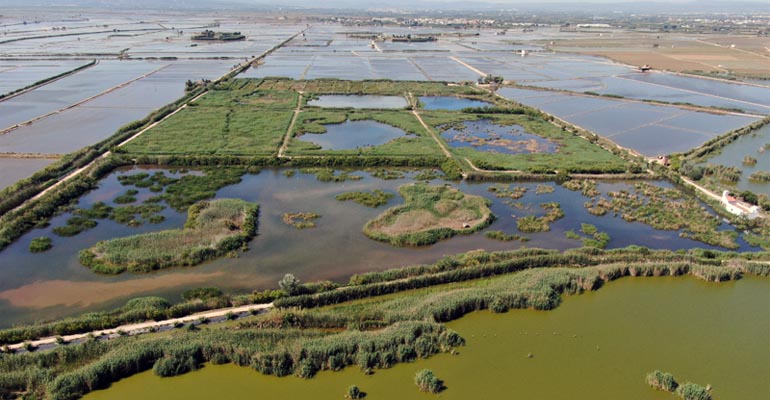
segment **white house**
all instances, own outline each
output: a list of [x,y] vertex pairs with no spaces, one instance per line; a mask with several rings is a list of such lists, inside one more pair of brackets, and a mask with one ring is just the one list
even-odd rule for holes
[[750,219],[756,219],[759,215],[759,207],[755,205],[750,205],[746,203],[738,201],[735,197],[731,196],[727,190],[724,190],[722,196],[721,201],[727,211],[733,214],[740,216],[744,216]]

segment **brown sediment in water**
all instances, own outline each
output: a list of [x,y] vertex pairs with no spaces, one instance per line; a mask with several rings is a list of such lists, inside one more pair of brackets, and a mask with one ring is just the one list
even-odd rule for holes
[[170,287],[200,283],[200,285],[224,274],[220,272],[216,273],[196,274],[171,274],[111,283],[103,282],[55,280],[37,282],[17,288],[0,292],[0,300],[6,300],[14,307],[37,308],[43,308],[55,306],[87,306],[114,299],[131,296],[141,293]]

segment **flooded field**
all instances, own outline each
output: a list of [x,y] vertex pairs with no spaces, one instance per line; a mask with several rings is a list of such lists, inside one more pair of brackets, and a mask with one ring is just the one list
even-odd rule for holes
[[308,101],[308,105],[326,108],[347,108],[370,109],[398,109],[406,107],[408,104],[405,98],[398,96],[355,95],[323,95],[318,98]]
[[702,106],[740,110],[745,112],[766,115],[770,113],[770,88],[760,87],[720,81],[686,77],[662,73],[635,73],[610,76],[575,78],[564,80],[542,81],[530,81],[525,84],[546,88],[582,92],[589,91],[598,93],[615,95],[638,100],[654,100],[675,103],[687,103]]
[[[181,292],[191,287],[212,286],[237,292],[275,287],[278,280],[286,273],[293,273],[303,281],[330,280],[343,282],[356,273],[436,261],[443,256],[476,249],[499,250],[526,247],[564,249],[582,246],[581,242],[564,236],[567,230],[580,230],[582,223],[591,223],[611,237],[607,245],[612,248],[636,244],[656,248],[679,249],[712,246],[680,237],[678,231],[659,231],[638,222],[628,223],[619,216],[608,215],[601,217],[590,214],[584,206],[587,197],[549,182],[552,192],[537,194],[537,183],[521,184],[528,189],[521,199],[514,201],[496,197],[489,190],[493,183],[450,183],[466,193],[483,196],[492,201],[491,210],[498,218],[489,228],[471,235],[454,237],[431,246],[418,248],[399,248],[369,239],[362,233],[363,225],[385,209],[403,202],[398,194],[384,206],[376,209],[336,200],[335,196],[345,192],[379,190],[395,194],[397,188],[413,179],[380,180],[365,172],[350,172],[363,179],[338,183],[318,181],[313,175],[299,172],[288,178],[282,170],[265,170],[258,174],[245,175],[241,183],[225,187],[217,192],[216,198],[239,198],[260,204],[259,234],[249,245],[250,250],[234,258],[222,258],[196,267],[173,269],[146,275],[123,274],[116,276],[97,275],[80,264],[77,253],[100,240],[184,226],[186,215],[167,208],[161,212],[165,220],[159,224],[146,223],[137,227],[126,226],[110,220],[99,220],[96,227],[69,238],[60,237],[52,233],[52,229],[62,225],[72,214],[67,213],[53,218],[49,227],[32,230],[2,252],[3,267],[0,271],[0,312],[5,316],[0,322],[4,325],[50,318],[84,310],[109,309],[132,297],[153,294],[176,300]],[[498,230],[508,234],[521,234],[517,228],[517,217],[545,214],[540,203],[559,202],[566,216],[552,224],[549,232],[524,234],[529,240],[526,244],[493,240],[485,236],[486,230]],[[99,188],[81,198],[77,206],[86,208],[99,201],[109,204],[128,188],[118,183],[117,176],[139,170],[115,172],[103,180]],[[290,212],[313,212],[321,215],[316,228],[299,230],[285,224],[281,215]],[[30,253],[28,247],[31,239],[42,236],[52,237],[53,249],[43,253]],[[630,187],[623,183],[600,184],[601,192]],[[139,187],[136,205],[156,194]],[[742,250],[752,249],[740,241]]]
[[552,153],[558,148],[558,144],[534,134],[528,132],[521,125],[505,126],[498,125],[488,120],[462,122],[461,127],[453,127],[440,133],[451,147],[467,147],[480,151],[496,153],[509,154]]
[[19,124],[37,117],[60,110],[98,95],[118,85],[125,83],[163,67],[163,64],[156,64],[148,62],[134,62],[102,61],[97,65],[73,75],[35,90],[0,103],[0,126],[4,128]]
[[[15,124],[26,118],[34,118],[62,108],[67,109],[18,128],[0,136],[0,152],[40,153],[61,154],[74,151],[109,137],[120,127],[132,121],[141,119],[156,109],[174,101],[184,95],[184,82],[189,79],[212,79],[224,74],[231,66],[229,62],[209,61],[166,63],[156,62],[116,62],[103,62],[89,69],[24,95],[0,103],[0,112],[5,106],[8,113],[0,113],[0,123]],[[110,92],[108,85],[125,83],[153,71],[157,71]],[[93,98],[75,107],[66,108],[89,97]],[[95,72],[100,75],[85,75],[101,67],[105,70]],[[100,80],[102,74],[110,79]]]
[[0,157],[0,191],[21,179],[29,177],[39,170],[47,166],[56,161],[56,159],[18,158],[4,158]]
[[312,379],[266,376],[246,367],[206,365],[203,370],[172,378],[160,378],[149,371],[121,380],[107,389],[91,393],[84,399],[158,399],[200,397],[252,398],[255,391],[266,397],[340,399],[349,385],[357,385],[372,398],[424,399],[428,397],[413,385],[414,373],[426,367],[433,371],[448,387],[439,396],[444,399],[507,398],[512,392],[523,398],[560,399],[594,399],[600,393],[602,397],[636,400],[666,400],[674,396],[651,388],[645,383],[645,374],[657,369],[671,372],[678,380],[712,385],[714,398],[751,399],[766,391],[765,377],[770,371],[766,362],[770,355],[770,347],[765,345],[770,332],[770,315],[766,311],[770,280],[757,278],[717,284],[701,282],[691,277],[674,278],[625,278],[608,284],[596,292],[567,297],[560,307],[551,311],[514,310],[504,314],[495,314],[485,311],[473,313],[447,325],[466,339],[467,345],[459,349],[459,355],[442,354],[366,375],[354,366],[339,372],[322,372]]
[[651,156],[681,152],[700,145],[712,138],[757,121],[758,118],[740,115],[726,114],[714,114],[689,110],[681,108],[618,100],[579,96],[553,92],[511,88],[499,89],[500,94],[512,100],[538,108],[576,125],[610,139],[621,146],[635,150],[647,156]]
[[313,143],[319,146],[324,150],[344,150],[378,146],[389,142],[400,137],[404,137],[407,134],[402,130],[389,125],[373,121],[346,121],[340,124],[325,125],[327,132],[320,134],[306,134],[300,137],[299,140]]
[[56,61],[0,61],[0,95],[12,92],[34,84],[40,81],[72,70],[89,63],[87,61],[71,60],[58,60]]
[[476,107],[482,107],[491,106],[491,103],[477,100],[445,96],[422,96],[418,98],[422,104],[422,108],[426,110],[447,110],[454,111],[461,110],[465,108]]

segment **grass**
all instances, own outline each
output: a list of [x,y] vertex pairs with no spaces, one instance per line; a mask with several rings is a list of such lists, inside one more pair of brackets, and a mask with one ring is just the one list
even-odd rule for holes
[[[321,94],[363,94],[404,95],[409,92],[419,95],[437,95],[448,94],[479,95],[479,91],[473,87],[453,86],[431,82],[357,81],[326,80],[298,81],[283,79],[256,79],[238,78],[213,86],[207,94],[123,147],[120,151],[138,155],[157,155],[276,156],[292,117],[302,90],[306,99]],[[373,120],[399,127],[413,135],[365,151],[375,156],[441,155],[440,150],[409,111],[360,111],[344,110],[330,111],[312,107],[301,114],[293,135],[324,132],[323,124],[340,123],[346,120]],[[313,145],[294,140],[287,151],[287,155],[357,154],[357,151],[323,152],[316,151]]]
[[489,186],[488,191],[494,193],[495,197],[500,198],[509,198],[514,200],[518,200],[524,196],[528,190],[525,186],[516,186],[512,188],[510,185],[502,184],[496,184]]
[[766,171],[755,171],[750,175],[749,180],[755,182],[765,183],[770,182],[770,172]]
[[48,250],[52,248],[52,240],[48,237],[38,237],[31,240],[29,247],[29,251],[33,253],[43,252]]
[[80,258],[82,263],[96,272],[108,274],[118,274],[125,271],[142,272],[177,266],[191,266],[240,248],[248,242],[256,233],[258,206],[238,199],[220,199],[207,202],[198,203],[189,209],[187,222],[184,228],[143,234],[99,242],[91,248],[81,251]]
[[355,181],[363,179],[363,177],[359,175],[354,175],[347,171],[340,171],[338,172],[333,169],[329,168],[304,168],[300,170],[303,173],[314,174],[317,180],[323,182],[336,182]]
[[381,206],[387,203],[394,195],[390,193],[386,193],[380,190],[375,190],[371,192],[349,192],[338,195],[335,198],[340,201],[353,201],[361,205],[374,208]]
[[564,217],[564,214],[559,203],[552,202],[548,203],[542,203],[540,206],[547,211],[544,216],[535,216],[531,215],[522,217],[517,219],[517,227],[520,231],[529,233],[536,232],[546,232],[550,231],[550,223],[551,223]]
[[485,232],[485,236],[488,238],[501,241],[517,241],[526,242],[530,240],[527,237],[514,234],[507,234],[502,231],[496,230],[492,230],[494,231],[489,231]]
[[602,249],[606,248],[607,244],[609,243],[610,237],[606,232],[600,232],[593,224],[581,223],[581,230],[580,228],[581,235],[571,230],[565,232],[566,237],[570,239],[581,240],[584,247],[589,247]]
[[418,246],[431,244],[459,233],[468,234],[487,226],[495,218],[488,207],[489,202],[482,197],[465,194],[448,186],[431,186],[424,183],[418,183],[401,186],[398,191],[404,198],[406,204],[388,209],[373,220],[369,221],[364,228],[364,234],[373,239],[388,242],[397,246]]
[[368,94],[391,95],[403,95],[410,92],[416,96],[437,95],[480,95],[480,91],[471,86],[449,86],[445,83],[439,82],[405,81],[378,80],[348,81],[336,79],[317,79],[315,80],[264,80],[260,85],[260,89],[287,90],[303,91],[308,94],[308,97],[323,94]]
[[555,173],[559,171],[574,173],[617,173],[624,172],[629,168],[629,164],[621,158],[577,135],[563,130],[543,118],[530,115],[486,114],[460,114],[434,111],[423,113],[423,120],[440,132],[462,126],[459,122],[471,120],[487,119],[494,124],[504,126],[519,125],[529,132],[559,144],[557,150],[553,153],[507,154],[480,151],[470,147],[456,147],[448,146],[453,154],[460,158],[467,158],[478,168],[488,170],[512,170],[535,173]]
[[297,103],[297,93],[290,91],[258,90],[259,80],[237,79],[216,87],[196,102],[146,132],[124,147],[123,151],[133,154],[160,155],[219,155],[268,156],[276,154],[293,116],[293,110]]
[[302,229],[313,228],[316,226],[314,220],[315,220],[321,217],[319,214],[308,212],[295,212],[291,213],[286,213],[282,214],[282,220],[284,223],[297,229]]
[[65,237],[69,237],[74,236],[84,231],[95,227],[98,223],[93,220],[79,216],[73,216],[66,221],[66,225],[53,228],[52,232],[59,236]]

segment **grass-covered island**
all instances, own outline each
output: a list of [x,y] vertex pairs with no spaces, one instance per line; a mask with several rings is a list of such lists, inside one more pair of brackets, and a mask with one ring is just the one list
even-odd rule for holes
[[147,272],[159,269],[178,266],[191,266],[242,248],[256,234],[259,206],[239,199],[220,199],[196,203],[190,207],[188,213],[188,220],[183,229],[178,229],[142,234],[98,242],[95,246],[80,252],[81,263],[98,273],[118,274],[128,270],[132,272]]
[[373,220],[369,221],[364,228],[364,234],[373,239],[388,242],[397,246],[414,246],[429,245],[458,234],[469,234],[485,227],[494,219],[487,200],[480,196],[468,195],[447,185],[433,186],[422,183],[400,186],[399,191],[406,204],[388,209]]

